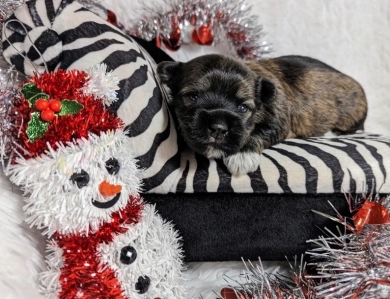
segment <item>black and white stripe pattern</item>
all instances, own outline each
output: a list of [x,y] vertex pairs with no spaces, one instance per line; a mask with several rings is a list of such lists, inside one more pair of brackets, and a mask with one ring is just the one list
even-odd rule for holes
[[[3,54],[7,61],[16,66],[17,69],[28,75],[32,75],[35,70],[41,72],[45,70],[43,61],[46,62],[48,70],[51,71],[57,66],[61,59],[62,46],[62,42],[58,35],[55,31],[50,29],[52,23],[56,17],[63,9],[67,5],[66,1],[47,1],[46,5],[41,5],[38,0],[27,1],[27,3],[15,11],[14,15],[5,21],[5,34],[3,37]],[[27,60],[22,56],[28,56]],[[18,55],[20,53],[23,55]]]
[[[178,179],[176,184],[171,186],[170,192],[219,192],[256,193],[312,194],[323,193],[362,192],[366,188],[375,192],[380,191],[386,193],[390,193],[390,139],[373,134],[357,134],[348,136],[299,139],[290,139],[263,152],[259,170],[248,175],[236,176],[229,175],[222,161],[208,160],[190,151],[184,152],[182,156],[181,175]],[[162,192],[156,188],[152,192]]]
[[[260,169],[256,172],[241,176],[231,176],[221,161],[209,160],[196,154],[190,150],[179,151],[176,131],[155,76],[155,64],[145,51],[141,48],[129,37],[116,28],[78,4],[68,0],[33,0],[18,9],[10,19],[16,19],[20,22],[9,22],[5,28],[8,39],[4,36],[4,57],[25,74],[31,74],[33,69],[20,53],[27,56],[37,69],[42,71],[44,58],[50,71],[60,68],[73,69],[85,69],[103,62],[120,78],[120,89],[117,101],[109,108],[125,121],[132,143],[131,150],[139,159],[145,192],[156,193],[227,192],[250,193],[297,193],[304,194],[354,192],[362,192],[365,185],[377,192],[382,185],[381,192],[390,192],[390,140],[376,135],[364,134],[342,137],[298,139],[291,139],[263,152]],[[32,47],[31,40],[41,54]]]
[[[33,0],[20,7],[10,19],[19,21],[8,22],[6,29],[6,36],[3,36],[4,56],[8,62],[15,65],[18,70],[28,75],[32,74],[36,69],[41,72],[45,70],[43,60],[46,61],[48,70],[65,69],[87,69],[96,64],[105,63],[120,80],[118,98],[109,108],[123,120],[132,142],[132,148],[128,149],[139,158],[139,166],[143,169],[142,176],[148,182],[153,181],[152,186],[169,181],[169,175],[175,172],[179,172],[180,158],[178,151],[176,131],[162,96],[161,90],[155,79],[155,63],[143,49],[134,41],[120,30],[78,4],[69,0]],[[33,48],[31,40],[39,51],[41,55]],[[170,175],[172,185],[176,176]],[[29,61],[34,64],[35,69],[30,65]],[[28,56],[27,60],[22,56]]]

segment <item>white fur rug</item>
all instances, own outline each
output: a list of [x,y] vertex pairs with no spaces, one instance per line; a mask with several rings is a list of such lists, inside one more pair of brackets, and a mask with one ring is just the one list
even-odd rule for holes
[[[2,203],[0,210],[0,226],[1,230],[0,253],[0,298],[5,299],[43,299],[44,297],[40,295],[36,278],[38,273],[45,268],[44,256],[45,252],[45,239],[37,230],[29,228],[24,222],[24,218],[22,209],[23,201],[21,193],[16,186],[12,185],[1,170],[0,173],[0,200]],[[209,299],[216,298],[215,292],[219,294],[221,288],[234,283],[231,279],[238,280],[240,272],[244,269],[244,264],[240,262],[204,262],[202,263],[188,263],[186,272],[187,278],[188,299]],[[264,267],[269,273],[284,272],[286,268],[285,262],[263,262]],[[183,299],[181,298],[164,298],[167,299]],[[226,281],[227,277],[231,278]]]
[[[369,103],[369,111],[365,131],[390,135],[390,86],[389,82],[390,64],[388,57],[390,50],[390,1],[386,0],[369,1],[365,0],[302,0],[298,1],[288,0],[246,0],[253,5],[252,13],[260,16],[260,21],[264,26],[264,31],[268,33],[266,40],[273,44],[274,51],[271,56],[277,56],[291,54],[307,55],[321,60],[357,79],[365,89]],[[38,292],[35,277],[40,268],[44,267],[43,253],[44,249],[44,240],[40,233],[27,227],[23,222],[22,201],[18,188],[11,185],[0,170],[0,226],[1,230],[0,249],[0,298],[5,299],[30,299],[41,298]],[[204,299],[216,298],[213,290],[218,293],[222,286],[227,285],[223,274],[235,278],[245,266],[240,262],[222,262],[220,263],[192,263],[187,266],[189,298],[198,299],[201,294]],[[132,15],[136,20],[138,3],[134,0],[106,0],[101,3],[116,12],[120,20]],[[177,52],[168,52],[172,57],[178,60],[185,61],[199,55],[211,52],[224,52],[223,45],[217,48],[207,47],[183,47]],[[278,265],[284,266],[284,263],[270,263],[265,263],[265,268],[272,272],[277,270]],[[162,4],[162,0],[155,1]]]

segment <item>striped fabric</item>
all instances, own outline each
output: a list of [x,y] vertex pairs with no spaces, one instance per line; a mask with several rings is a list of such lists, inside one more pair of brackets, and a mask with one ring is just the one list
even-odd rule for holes
[[132,143],[131,151],[138,156],[143,178],[145,192],[154,193],[228,192],[249,193],[297,193],[304,194],[354,192],[362,192],[365,186],[375,191],[390,192],[390,140],[374,134],[360,134],[342,137],[309,138],[304,140],[291,139],[263,152],[260,170],[250,174],[239,176],[231,176],[221,161],[209,160],[196,154],[189,149],[179,150],[175,126],[167,108],[162,91],[155,78],[155,64],[146,52],[142,49],[129,37],[116,28],[71,0],[33,0],[18,9],[10,19],[15,21],[8,22],[3,39],[4,57],[19,70],[29,75],[35,70],[24,57],[34,64],[35,69],[42,71],[46,62],[48,70],[54,70],[59,68],[72,69],[84,69],[103,62],[120,78],[120,89],[117,101],[109,108],[122,118],[127,126]]
[[[117,28],[86,9],[76,2],[68,0],[33,0],[20,7],[8,21],[3,39],[3,54],[6,60],[20,71],[28,75],[32,74],[35,70],[44,71],[44,60],[49,71],[60,69],[87,69],[96,64],[105,63],[120,80],[118,98],[110,107],[126,124],[132,143],[130,151],[139,158],[139,167],[143,168],[142,176],[146,178],[167,174],[179,168],[180,158],[178,151],[176,130],[170,117],[160,89],[155,79],[155,64],[148,54],[132,39]],[[174,183],[165,177],[164,181],[170,185]]]
[[[282,193],[289,194],[293,193],[306,194],[354,192],[362,192],[367,188],[376,192],[380,191],[386,193],[390,193],[390,139],[373,134],[357,134],[341,137],[329,137],[301,139],[290,139],[269,149],[265,150],[261,157],[260,170],[247,175],[231,176],[228,172],[222,161],[209,160],[191,151],[185,151],[182,155],[180,171],[175,183],[171,187],[170,191],[178,193],[183,192],[214,192],[263,193]],[[146,185],[151,192],[161,192],[160,186]]]

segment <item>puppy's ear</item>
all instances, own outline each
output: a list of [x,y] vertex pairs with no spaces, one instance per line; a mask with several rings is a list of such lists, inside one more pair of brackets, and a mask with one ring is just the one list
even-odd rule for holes
[[263,78],[257,78],[255,90],[255,94],[256,100],[263,102],[268,102],[272,100],[276,97],[276,89],[275,85],[271,82]]
[[180,62],[176,62],[166,61],[167,62],[162,62],[158,64],[157,71],[159,77],[162,83],[167,84],[169,87],[169,82],[172,80],[173,76],[179,76],[180,74],[180,68],[181,64]]

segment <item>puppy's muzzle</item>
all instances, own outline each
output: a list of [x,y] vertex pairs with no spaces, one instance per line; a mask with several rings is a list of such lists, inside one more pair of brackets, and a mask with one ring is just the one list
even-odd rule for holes
[[229,131],[229,128],[227,123],[223,121],[217,121],[219,122],[211,123],[208,128],[210,136],[216,139],[216,140],[220,140],[227,136]]
[[220,158],[237,152],[243,144],[245,136],[245,128],[240,117],[231,112],[226,109],[214,109],[210,110],[200,109],[195,114],[191,126],[185,123],[183,124],[183,128],[188,129],[186,136],[187,144],[196,151],[204,155],[209,158]]

